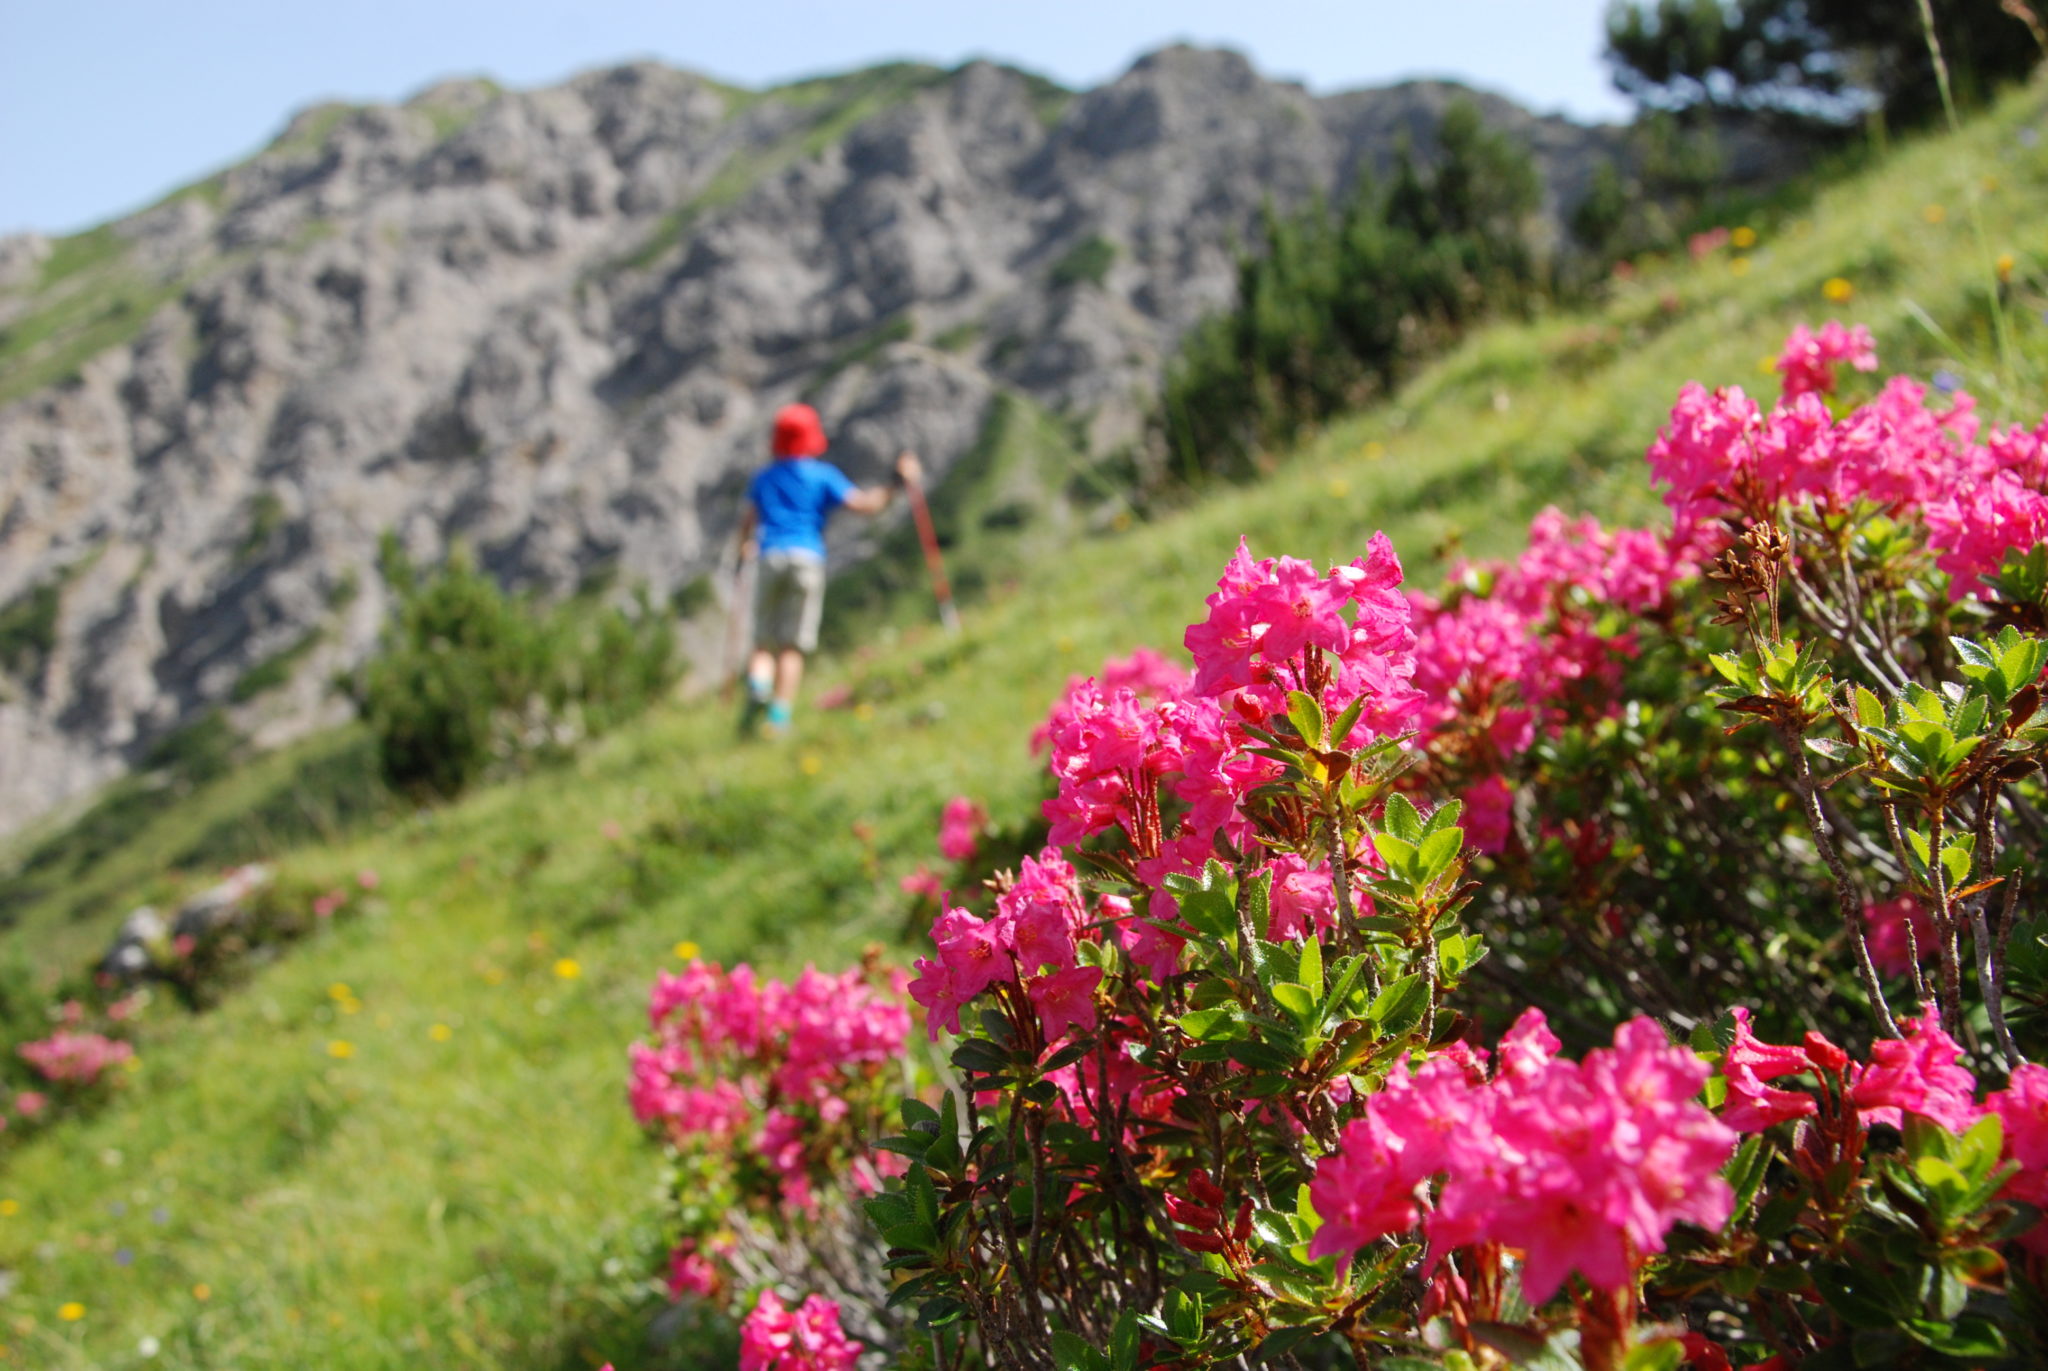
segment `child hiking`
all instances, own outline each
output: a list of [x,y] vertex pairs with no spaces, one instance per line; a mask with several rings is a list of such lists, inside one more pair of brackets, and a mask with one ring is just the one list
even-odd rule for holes
[[[837,467],[821,459],[828,446],[819,416],[809,404],[790,404],[777,412],[772,433],[772,461],[751,479],[739,533],[741,565],[758,558],[754,586],[754,648],[747,666],[745,727],[764,719],[770,734],[781,735],[789,729],[807,654],[816,650],[825,586],[824,524],[841,505],[865,516],[881,514],[893,500],[893,486],[857,487]],[[917,480],[921,469],[915,456],[905,451],[895,462],[900,483]]]

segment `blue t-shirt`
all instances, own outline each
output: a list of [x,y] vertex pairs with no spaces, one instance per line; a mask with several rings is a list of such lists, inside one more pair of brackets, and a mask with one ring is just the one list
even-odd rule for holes
[[828,516],[858,488],[834,465],[816,458],[775,459],[752,478],[747,491],[759,520],[759,548],[763,553],[780,550],[806,550],[824,558],[823,530]]

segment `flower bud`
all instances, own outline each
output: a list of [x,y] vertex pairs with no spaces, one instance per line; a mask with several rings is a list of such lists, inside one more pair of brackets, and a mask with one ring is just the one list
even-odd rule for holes
[[1176,1222],[1191,1228],[1203,1230],[1213,1230],[1221,1226],[1222,1218],[1219,1210],[1190,1202],[1173,1195],[1166,1195],[1165,1204],[1170,1217]]
[[1817,1068],[1825,1072],[1839,1074],[1849,1062],[1849,1056],[1816,1031],[1808,1031],[1805,1035],[1804,1044],[1807,1055]]
[[1231,1233],[1232,1240],[1241,1244],[1249,1239],[1252,1229],[1253,1202],[1248,1198],[1240,1205]]

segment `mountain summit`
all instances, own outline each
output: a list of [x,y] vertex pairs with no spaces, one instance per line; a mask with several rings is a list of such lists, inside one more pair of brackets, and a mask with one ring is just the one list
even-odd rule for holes
[[1234,244],[1250,239],[1263,201],[1297,205],[1387,166],[1404,137],[1425,150],[1446,105],[1463,95],[1532,149],[1554,203],[1570,200],[1615,136],[1437,82],[1316,97],[1228,52],[1175,47],[1148,55],[1112,83],[1082,94],[986,61],[951,70],[899,63],[753,93],[650,63],[588,73],[554,89],[510,93],[482,80],[443,82],[399,106],[319,106],[300,113],[265,152],[137,214],[67,240],[0,239],[0,832],[20,825],[131,766],[168,733],[215,708],[258,743],[277,743],[346,712],[328,682],[372,649],[388,598],[377,568],[385,536],[427,563],[461,539],[506,583],[554,592],[609,575],[666,596],[714,568],[775,408],[798,397],[818,405],[849,474],[873,481],[900,447],[917,448],[941,480],[1007,392],[1056,414],[1098,454],[1135,437],[1164,354],[1188,326],[1232,297]]

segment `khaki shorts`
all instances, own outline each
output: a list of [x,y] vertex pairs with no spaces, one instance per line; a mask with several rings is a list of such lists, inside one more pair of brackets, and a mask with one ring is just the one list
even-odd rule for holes
[[757,569],[754,596],[756,646],[773,650],[793,648],[807,654],[816,651],[826,578],[824,562],[811,553],[795,550],[773,550],[762,555]]

